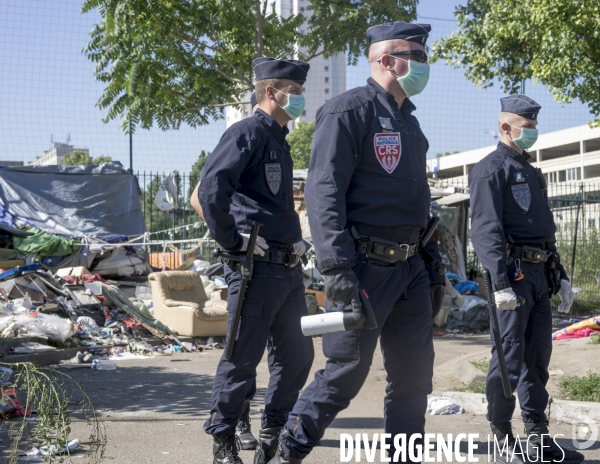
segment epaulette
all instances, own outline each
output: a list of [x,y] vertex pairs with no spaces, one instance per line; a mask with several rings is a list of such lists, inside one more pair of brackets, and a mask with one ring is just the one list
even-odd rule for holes
[[350,111],[363,107],[373,100],[373,96],[369,93],[365,87],[359,87],[345,92],[329,100],[321,107],[321,111],[332,114]]
[[495,150],[476,164],[468,175],[473,178],[483,179],[492,176],[502,168],[508,156],[506,153],[503,153],[499,150]]

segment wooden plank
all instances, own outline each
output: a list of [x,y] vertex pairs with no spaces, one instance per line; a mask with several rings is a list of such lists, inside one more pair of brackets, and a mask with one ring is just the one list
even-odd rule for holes
[[323,291],[319,291],[311,289],[305,289],[305,293],[310,293],[315,295],[317,300],[317,304],[321,307],[325,307],[325,292]]

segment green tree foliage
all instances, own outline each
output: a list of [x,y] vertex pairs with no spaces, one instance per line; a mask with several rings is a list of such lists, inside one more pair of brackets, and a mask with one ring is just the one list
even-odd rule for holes
[[310,159],[310,155],[314,137],[315,129],[315,122],[311,122],[299,121],[292,132],[287,138],[288,143],[290,144],[292,157],[294,165],[294,169],[299,169],[308,168]]
[[189,181],[188,194],[185,200],[188,202],[196,186],[200,180],[200,175],[203,168],[210,154],[202,150],[199,156],[197,161],[193,165],[189,177]]
[[252,89],[252,59],[263,56],[286,58],[294,56],[307,61],[319,55],[329,56],[346,51],[349,63],[353,64],[369,49],[365,31],[371,25],[390,21],[415,19],[417,0],[365,0],[361,1],[337,0],[313,0],[305,13],[312,12],[310,18],[301,13],[284,18],[273,11],[271,0],[129,0],[84,0],[82,12],[96,10],[102,19],[90,33],[91,39],[83,52],[96,64],[95,78],[107,85],[97,105],[106,112],[105,122],[121,117],[123,130],[129,131],[129,121],[136,127],[149,128],[156,122],[162,130],[180,127],[183,122],[195,128],[221,116],[224,106],[240,104],[245,91]]
[[60,165],[69,166],[76,166],[96,164],[109,163],[113,161],[111,157],[102,155],[95,158],[91,157],[88,152],[79,150],[74,150],[71,154],[67,155],[61,160]]
[[504,90],[509,93],[518,93],[522,80],[531,79],[548,87],[557,101],[567,103],[577,98],[588,105],[595,119],[591,125],[600,125],[600,2],[596,0],[530,0],[525,2],[517,0],[467,0],[466,4],[456,7],[455,14],[460,29],[433,44],[434,59],[444,59],[455,68],[461,67],[466,69],[466,77],[483,89],[492,85],[495,80],[500,81]]

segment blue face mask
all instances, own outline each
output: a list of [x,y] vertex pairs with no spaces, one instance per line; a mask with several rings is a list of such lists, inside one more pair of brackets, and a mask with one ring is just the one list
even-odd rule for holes
[[[409,70],[407,74],[403,76],[397,76],[396,74],[392,73],[396,78],[407,97],[411,97],[420,93],[423,91],[427,84],[429,79],[430,67],[429,63],[420,63],[412,60],[408,60]],[[406,59],[401,61],[407,61]],[[395,57],[397,59],[401,59],[396,57]]]
[[519,128],[508,123],[512,127],[521,130],[521,136],[515,139],[511,137],[512,140],[517,147],[523,150],[527,150],[534,145],[538,138],[538,130],[531,128]]
[[305,99],[304,95],[286,94],[275,88],[279,92],[287,96],[288,102],[285,106],[281,106],[276,101],[276,104],[282,108],[291,119],[296,119],[301,116],[304,110],[305,106]]

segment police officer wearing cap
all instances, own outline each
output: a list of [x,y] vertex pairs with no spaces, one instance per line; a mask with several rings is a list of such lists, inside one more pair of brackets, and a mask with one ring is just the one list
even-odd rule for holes
[[[471,239],[476,253],[484,268],[489,270],[495,293],[500,333],[512,391],[517,391],[528,440],[529,460],[542,461],[549,462],[578,463],[584,459],[580,453],[559,447],[549,435],[547,419],[545,413],[549,398],[546,386],[549,376],[548,369],[552,348],[552,318],[550,297],[557,292],[562,301],[558,311],[569,312],[573,299],[573,293],[555,247],[555,222],[547,200],[546,184],[541,171],[530,164],[531,157],[527,151],[537,140],[537,119],[541,106],[525,95],[513,95],[501,99],[499,123],[502,139],[495,150],[478,163],[469,174],[472,219],[471,226]],[[500,443],[508,442],[507,450],[499,455],[500,462],[527,463],[527,457],[513,452],[515,441],[510,422],[515,408],[515,396],[508,400],[504,397],[497,355],[494,348],[485,389],[489,406],[487,416],[494,434]]]
[[[238,454],[239,442],[235,435],[237,422],[246,401],[254,396],[256,369],[267,345],[270,379],[266,394],[255,463],[265,463],[274,453],[278,435],[308,376],[314,353],[311,339],[303,336],[299,319],[308,313],[305,302],[303,281],[298,258],[306,252],[302,239],[299,218],[294,208],[291,154],[285,137],[289,133],[285,123],[302,115],[304,104],[302,90],[310,65],[296,60],[279,60],[263,57],[253,61],[256,80],[256,95],[259,107],[253,116],[236,123],[225,132],[204,166],[198,191],[198,199],[211,236],[230,253],[243,253],[247,250],[252,223],[260,224],[260,236],[254,249],[255,257],[254,274],[246,290],[240,326],[232,356],[229,360],[221,358],[215,376],[210,417],[205,424],[205,431],[214,436],[213,464],[242,464]],[[236,267],[225,267],[225,276],[229,289],[229,324],[231,322],[241,277]]]
[[303,392],[296,404],[281,435],[279,451],[270,464],[299,463],[311,452],[337,414],[348,406],[365,381],[379,339],[388,380],[384,410],[385,432],[394,435],[424,433],[427,395],[431,392],[434,354],[432,339],[431,305],[428,273],[419,254],[419,239],[428,221],[430,194],[426,172],[426,156],[428,142],[412,113],[416,108],[408,98],[421,92],[427,84],[429,73],[425,45],[430,29],[430,25],[396,22],[372,27],[366,32],[370,42],[369,57],[371,75],[366,86],[350,90],[328,101],[317,113],[315,135],[305,191],[305,203],[319,266],[325,280],[328,311],[338,311],[359,305],[359,290],[366,290],[375,313],[377,328],[370,330],[365,328],[323,335],[323,351],[327,359],[325,368],[317,372],[313,381]]

